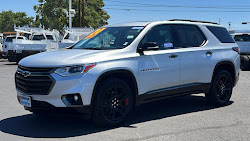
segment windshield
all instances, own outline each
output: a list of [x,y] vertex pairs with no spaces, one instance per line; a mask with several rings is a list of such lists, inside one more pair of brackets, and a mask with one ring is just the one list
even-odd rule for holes
[[132,43],[136,37],[137,37],[144,27],[136,27],[128,26],[126,27],[108,27],[100,28],[93,32],[87,36],[85,38],[74,45],[73,49],[121,49],[126,47]]
[[234,39],[236,40],[234,41],[245,41],[250,42],[250,35],[247,34],[243,35],[245,34],[241,35],[235,35]]
[[13,39],[16,39],[16,37],[7,37],[6,40],[6,42],[13,42]]
[[47,38],[47,40],[53,40],[53,36],[51,35],[46,35],[46,38],[45,37],[44,35],[34,35],[32,40],[45,40]]

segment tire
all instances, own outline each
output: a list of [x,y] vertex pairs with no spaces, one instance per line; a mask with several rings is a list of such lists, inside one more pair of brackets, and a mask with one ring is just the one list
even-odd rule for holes
[[115,78],[110,78],[112,79],[107,79],[101,83],[99,87],[97,88],[92,111],[92,119],[94,123],[98,126],[105,127],[110,127],[119,125],[123,123],[126,119],[133,106],[133,98],[131,90],[127,83],[122,80]]
[[36,118],[41,119],[46,119],[52,115],[49,115],[45,113],[39,112],[34,112],[36,111],[32,112],[32,113]]
[[215,75],[215,76],[213,79],[211,87],[209,93],[207,93],[205,94],[206,100],[209,105],[223,106],[227,104],[229,101],[231,97],[233,88],[233,80],[229,72],[224,70],[219,70]]
[[250,70],[250,64],[249,66],[250,61],[249,63],[249,57],[247,56],[242,56],[241,59],[241,66],[240,67],[242,71],[245,71]]

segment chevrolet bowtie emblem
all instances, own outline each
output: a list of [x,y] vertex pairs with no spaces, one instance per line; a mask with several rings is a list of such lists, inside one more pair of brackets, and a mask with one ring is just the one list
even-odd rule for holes
[[31,72],[27,71],[19,70],[17,72],[25,77],[31,76]]

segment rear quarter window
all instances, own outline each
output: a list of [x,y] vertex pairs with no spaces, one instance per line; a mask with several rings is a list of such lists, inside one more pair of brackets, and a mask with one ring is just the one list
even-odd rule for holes
[[230,35],[226,28],[221,27],[207,26],[207,27],[217,38],[221,43],[235,43],[235,42],[231,36]]

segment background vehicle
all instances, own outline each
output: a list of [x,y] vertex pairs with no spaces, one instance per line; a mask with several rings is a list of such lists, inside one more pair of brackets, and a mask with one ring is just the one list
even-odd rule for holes
[[51,30],[53,31],[47,30],[42,29],[44,28],[36,28],[24,27],[20,28],[14,28],[17,33],[17,35],[20,35],[20,33],[25,33],[29,40],[25,41],[19,40],[14,40],[13,44],[10,45],[8,53],[8,60],[11,62],[19,62],[22,58],[38,53],[46,51],[59,49],[62,48],[68,47],[79,41],[81,39],[89,34],[94,29],[90,28],[78,28],[66,29],[62,40],[60,42],[59,36],[60,36],[58,31],[56,30]]
[[250,55],[249,57],[250,53],[250,33],[236,33],[232,34],[232,36],[238,45],[240,49],[241,61],[241,68],[243,71],[246,70],[250,70]]
[[5,58],[6,59],[8,55],[8,51],[12,44],[13,44],[13,40],[17,39],[22,40],[27,40],[27,38],[23,36],[18,36],[18,37],[15,35],[10,35],[6,36],[6,37],[3,43],[3,50],[2,54],[3,58]]
[[123,123],[134,106],[151,101],[177,96],[186,95],[197,93],[204,93],[208,103],[214,105],[226,105],[230,99],[233,88],[237,83],[239,77],[240,59],[237,45],[225,28],[217,24],[208,22],[185,20],[170,20],[172,21],[144,22],[126,23],[102,27],[93,32],[73,46],[69,48],[55,51],[49,51],[30,56],[25,58],[20,61],[15,78],[18,98],[19,102],[24,105],[25,109],[37,114],[62,112],[63,113],[72,112],[90,115],[93,120],[97,125],[106,126],[115,126]]
[[1,42],[0,45],[0,59],[4,57],[2,57],[3,50],[3,47]]
[[21,40],[17,39],[12,42],[9,46],[10,46],[8,49],[8,61],[11,62],[18,62],[23,58],[27,56],[42,52],[49,50],[58,49],[59,47],[58,42],[59,44],[59,32],[56,30],[51,30],[53,31],[42,29],[44,28],[32,28],[28,27],[20,28],[21,27],[15,29],[15,30],[17,33],[17,35],[20,35],[20,33],[26,33],[26,37],[27,35],[29,38],[29,40]]
[[63,48],[68,47],[72,45],[82,39],[89,34],[95,30],[91,28],[70,28],[72,29],[67,28],[66,30],[65,28],[65,32],[62,38],[61,42],[59,42],[59,48]]

